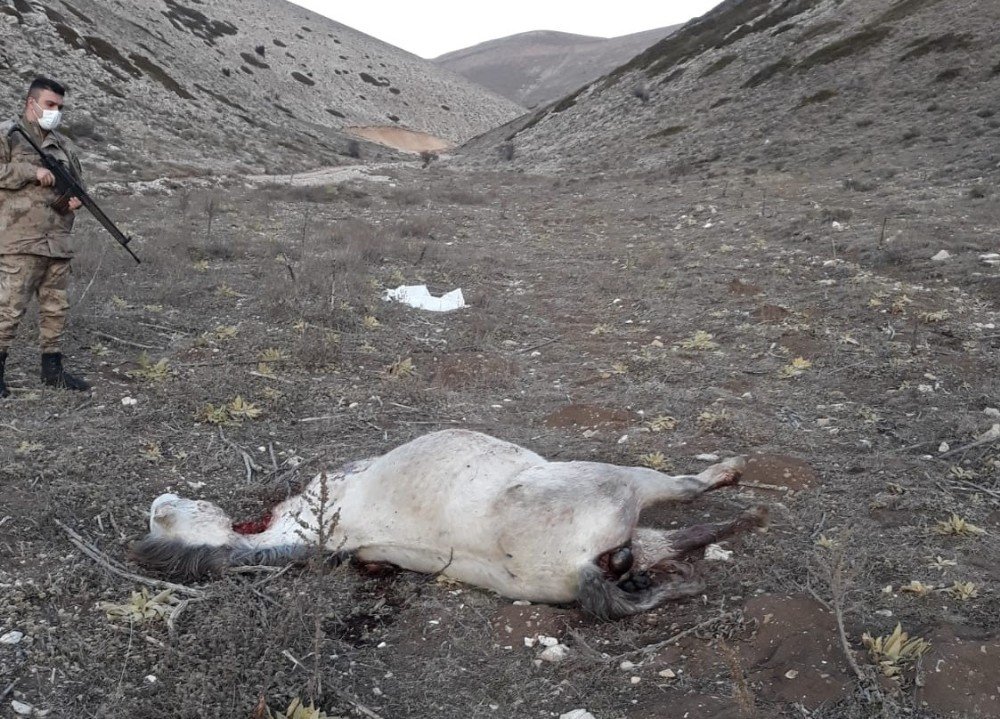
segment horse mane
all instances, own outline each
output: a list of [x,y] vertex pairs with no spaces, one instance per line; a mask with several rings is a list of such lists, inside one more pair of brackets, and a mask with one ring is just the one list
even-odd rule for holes
[[[130,553],[133,560],[142,565],[163,575],[183,580],[194,580],[221,575],[229,568],[247,566],[282,566],[306,561],[316,553],[316,547],[306,544],[283,544],[270,547],[256,548],[225,546],[191,545],[177,539],[157,537],[147,537],[131,545]],[[333,559],[338,564],[348,555],[339,552]]]

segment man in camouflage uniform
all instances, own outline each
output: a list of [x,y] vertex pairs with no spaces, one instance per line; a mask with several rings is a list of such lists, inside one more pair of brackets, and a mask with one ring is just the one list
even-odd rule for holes
[[47,385],[76,390],[89,390],[87,383],[63,370],[60,343],[69,310],[67,290],[72,252],[69,237],[76,211],[82,205],[77,197],[60,197],[55,190],[55,178],[42,164],[37,154],[20,134],[11,132],[18,125],[45,151],[65,164],[79,181],[82,177],[81,167],[66,138],[54,131],[61,118],[65,88],[54,80],[38,77],[31,83],[21,118],[0,124],[0,398],[10,395],[3,378],[7,355],[32,294],[37,297],[40,317],[41,379]]

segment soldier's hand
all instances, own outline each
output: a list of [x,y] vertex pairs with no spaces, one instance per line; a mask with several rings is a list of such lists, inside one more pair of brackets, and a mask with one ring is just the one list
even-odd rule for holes
[[82,207],[82,202],[76,197],[71,197],[68,202],[68,207],[69,211],[75,211]]
[[42,187],[52,187],[55,183],[55,178],[49,170],[45,168],[38,168],[36,174],[36,180]]

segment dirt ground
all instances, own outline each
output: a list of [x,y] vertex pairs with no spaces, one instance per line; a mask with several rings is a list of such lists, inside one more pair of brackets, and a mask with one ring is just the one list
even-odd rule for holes
[[[87,220],[81,226],[67,364],[94,382],[92,397],[40,388],[31,317],[7,363],[14,397],[0,405],[0,714],[14,717],[13,700],[55,717],[260,717],[301,697],[334,717],[556,717],[583,708],[599,719],[794,717],[990,717],[999,715],[1000,443],[989,431],[1000,422],[1000,280],[978,255],[998,251],[996,201],[898,175],[873,190],[844,184],[834,168],[824,177],[732,173],[706,179],[655,174],[546,177],[518,173],[462,174],[433,165],[385,170],[391,181],[311,186],[242,183],[106,198],[107,209],[137,235],[138,268]],[[349,566],[232,576],[133,607],[132,619],[102,603],[125,605],[141,586],[81,552],[64,526],[128,572],[127,544],[144,533],[150,500],[168,490],[217,502],[237,518],[252,518],[318,468],[385,451],[423,433],[466,426],[522,444],[552,459],[591,459],[691,472],[707,465],[698,455],[755,454],[745,486],[649,512],[642,522],[664,527],[729,516],[760,502],[771,507],[771,527],[726,545],[733,561],[698,561],[706,595],[615,623],[598,623],[572,607],[524,606],[476,589],[407,573],[368,578]],[[422,282],[438,293],[462,287],[470,307],[440,316],[381,301],[383,288]],[[915,643],[876,664],[861,636],[886,637],[896,626],[931,645],[918,657]],[[541,661],[538,635],[555,638],[569,649],[563,662]]]

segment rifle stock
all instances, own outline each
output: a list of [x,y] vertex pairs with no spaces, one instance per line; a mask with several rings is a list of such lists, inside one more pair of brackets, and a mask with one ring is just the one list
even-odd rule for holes
[[9,134],[16,132],[25,138],[39,156],[43,164],[53,175],[56,181],[56,190],[65,196],[76,197],[91,214],[131,256],[137,264],[141,261],[128,245],[132,238],[126,236],[104,212],[63,163],[47,153],[20,127],[15,125]]

